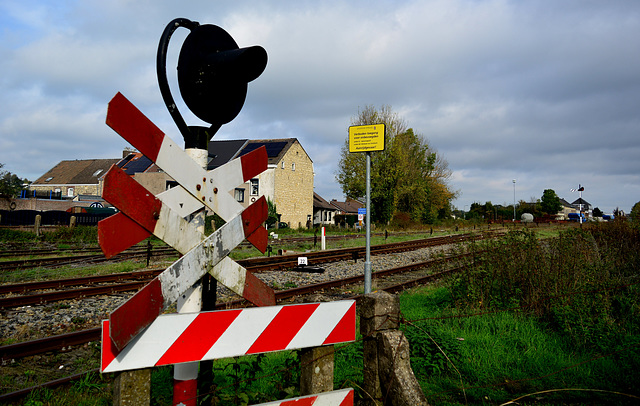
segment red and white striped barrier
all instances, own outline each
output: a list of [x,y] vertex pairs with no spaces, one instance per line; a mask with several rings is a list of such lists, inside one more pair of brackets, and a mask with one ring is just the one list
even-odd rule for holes
[[347,342],[355,340],[355,300],[333,302],[252,308],[195,313],[167,314],[158,317],[144,331],[139,334],[120,352],[110,345],[109,334],[110,321],[103,321],[103,340],[101,364],[101,372],[112,372],[187,362],[215,359],[275,351],[296,349]]
[[279,401],[264,403],[255,406],[353,406],[354,402],[354,393],[353,389],[349,388],[340,390],[312,395],[288,399]]

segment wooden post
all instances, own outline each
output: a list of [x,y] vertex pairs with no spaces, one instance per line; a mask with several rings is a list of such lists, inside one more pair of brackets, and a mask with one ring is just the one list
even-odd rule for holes
[[71,216],[70,219],[70,228],[74,228],[76,226],[76,222],[77,220],[76,216]]

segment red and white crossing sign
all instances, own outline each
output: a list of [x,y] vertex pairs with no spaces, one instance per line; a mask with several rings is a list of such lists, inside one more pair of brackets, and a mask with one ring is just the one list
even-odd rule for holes
[[[122,213],[117,213],[99,222],[98,229],[98,238],[103,252],[107,258],[111,257],[144,240],[152,234]],[[205,206],[182,187],[177,186],[159,194],[157,198],[181,217],[187,217]],[[249,162],[254,159],[263,161],[266,154],[264,147],[253,151],[231,162],[237,165],[239,163],[243,177],[239,184],[257,176],[257,173],[243,169],[241,162]],[[258,234],[249,237],[258,249],[264,252],[265,239]],[[222,171],[226,166],[222,166],[209,172],[213,177],[222,177],[228,175]],[[120,194],[116,190],[122,191],[123,185],[114,185],[112,194]],[[178,247],[173,247],[183,254]],[[111,188],[105,188],[107,193]],[[127,230],[126,234],[121,232]]]
[[[170,304],[174,302],[207,272],[233,291],[257,305],[275,305],[274,291],[244,268],[227,257],[228,253],[246,238],[262,251],[266,251],[267,233],[262,224],[267,218],[267,205],[264,196],[245,210],[227,191],[246,179],[255,176],[267,168],[266,150],[246,155],[208,173],[167,137],[119,92],[109,104],[107,123],[124,137],[135,145],[167,173],[179,182],[183,191],[165,193],[162,200],[155,196],[115,166],[105,175],[103,197],[122,212],[99,225],[99,238],[105,254],[113,254],[145,238],[149,232],[159,237],[184,255],[110,315],[110,338],[114,348],[121,350],[139,333],[143,330]],[[203,204],[220,215],[228,222],[206,239],[184,217],[193,209],[199,209]]]
[[328,392],[278,401],[259,404],[253,406],[353,406],[354,402],[354,392],[352,388],[351,388]]
[[[143,332],[138,335],[120,352],[108,345],[102,346],[101,372],[113,372],[172,364],[230,357],[275,351],[297,349],[355,341],[355,300],[341,301],[216,311],[196,313],[166,314],[158,317]],[[109,321],[103,321],[103,343],[109,343]]]

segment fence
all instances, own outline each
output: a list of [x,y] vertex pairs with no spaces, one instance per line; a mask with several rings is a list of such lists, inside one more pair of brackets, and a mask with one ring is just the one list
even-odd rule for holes
[[96,225],[99,221],[112,215],[115,212],[98,212],[76,213],[71,213],[64,211],[51,211],[19,210],[11,211],[5,210],[0,210],[0,226],[36,226],[36,216],[40,215],[40,226],[67,226],[71,224],[71,218],[75,216],[75,225],[81,225],[92,226]]

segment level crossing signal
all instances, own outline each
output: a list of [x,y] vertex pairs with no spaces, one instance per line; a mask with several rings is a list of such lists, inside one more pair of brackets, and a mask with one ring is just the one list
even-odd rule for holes
[[[262,225],[267,219],[267,203],[263,196],[245,209],[228,192],[266,170],[268,158],[264,146],[210,171],[203,168],[119,92],[109,103],[106,122],[109,126],[177,182],[178,186],[155,196],[114,164],[104,177],[103,197],[120,211],[98,224],[98,239],[105,256],[110,257],[153,235],[175,248],[182,256],[113,312],[103,323],[101,372],[111,372],[170,364],[180,364],[216,358],[346,342],[355,340],[355,301],[345,301],[316,304],[276,306],[274,291],[258,278],[227,256],[245,238],[263,253],[267,247],[267,231]],[[207,151],[210,139],[222,125],[230,121],[240,112],[246,96],[247,83],[260,76],[266,66],[267,54],[261,46],[239,48],[231,36],[218,26],[200,24],[186,19],[175,19],[165,29],[158,48],[157,70],[161,93],[169,111],[185,140],[185,148]],[[166,308],[187,292],[207,273],[232,291],[259,307],[254,309],[228,311],[185,313],[162,315]],[[211,124],[210,128],[187,126],[173,101],[166,77],[166,55],[170,36],[180,25],[190,30],[180,54],[178,66],[179,88],[185,102],[197,117]],[[353,405],[353,390],[347,389],[269,404]],[[226,223],[207,237],[186,218],[206,210],[218,214]]]

